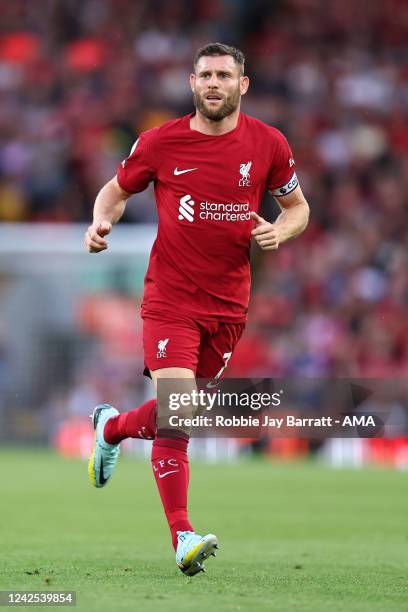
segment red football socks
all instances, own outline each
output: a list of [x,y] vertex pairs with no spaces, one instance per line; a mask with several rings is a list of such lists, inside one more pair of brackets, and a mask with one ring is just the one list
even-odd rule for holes
[[153,471],[171,533],[173,546],[177,550],[177,531],[194,531],[187,516],[187,493],[189,481],[189,467],[187,451],[188,443],[188,437],[183,438],[172,438],[158,437],[154,440],[152,448],[152,461]]
[[104,430],[104,440],[110,444],[117,444],[127,438],[153,439],[156,434],[156,409],[157,403],[155,399],[147,401],[139,407],[109,419],[106,424]]
[[187,451],[189,437],[183,434],[177,437],[168,437],[169,431],[161,432],[165,437],[156,437],[156,424],[157,404],[156,400],[149,400],[139,407],[107,420],[104,430],[105,441],[111,444],[117,444],[127,438],[155,439],[152,446],[152,461],[153,471],[171,533],[173,546],[176,551],[177,545],[177,531],[194,531],[187,516],[187,495],[189,480],[189,467]]

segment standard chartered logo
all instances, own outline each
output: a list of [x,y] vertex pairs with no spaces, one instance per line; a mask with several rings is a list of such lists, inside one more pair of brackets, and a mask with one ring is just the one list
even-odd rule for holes
[[207,201],[200,203],[200,211],[199,215],[200,219],[211,221],[226,221],[230,222],[245,221],[250,221],[250,212],[249,203],[216,203]]
[[179,215],[178,219],[181,221],[184,218],[190,222],[194,222],[194,209],[193,207],[195,203],[191,198],[191,195],[188,194],[180,198]]
[[[205,201],[200,203],[197,209],[199,219],[207,221],[227,221],[231,222],[242,221],[246,221],[250,220],[250,208],[249,203],[236,203],[232,202],[226,203],[217,203]],[[190,222],[194,222],[194,216],[196,212],[195,203],[191,198],[190,193],[179,199],[179,214],[178,218],[181,222],[184,219]]]

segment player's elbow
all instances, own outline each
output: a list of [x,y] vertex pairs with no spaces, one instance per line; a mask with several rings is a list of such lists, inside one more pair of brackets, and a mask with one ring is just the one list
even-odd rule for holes
[[301,232],[303,232],[307,227],[309,222],[310,214],[310,208],[305,198],[304,201],[300,206],[302,207],[302,216],[301,214],[302,220],[302,225]]
[[309,222],[310,210],[308,203],[302,194],[301,198],[298,198],[296,202],[291,206],[289,210],[292,210],[293,217],[296,225],[296,237],[300,234],[306,229]]

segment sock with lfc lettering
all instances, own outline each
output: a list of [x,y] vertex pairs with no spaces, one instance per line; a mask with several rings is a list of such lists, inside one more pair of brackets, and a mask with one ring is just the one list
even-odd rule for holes
[[155,439],[152,446],[152,463],[153,471],[171,533],[173,548],[177,550],[177,531],[194,531],[188,519],[187,508],[187,495],[189,480],[189,467],[187,451],[189,436],[181,433],[179,437],[160,437],[160,433]]
[[104,429],[104,438],[107,443],[112,444],[117,444],[127,438],[155,439],[156,431],[156,421],[157,403],[156,399],[151,399],[140,406],[127,412],[119,414],[118,416],[110,418],[107,422]]

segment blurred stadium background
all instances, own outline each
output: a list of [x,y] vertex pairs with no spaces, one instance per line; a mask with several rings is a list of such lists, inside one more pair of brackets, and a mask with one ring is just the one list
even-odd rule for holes
[[[114,229],[109,251],[96,257],[83,251],[83,234],[91,219],[94,199],[103,183],[112,177],[139,132],[192,110],[187,77],[195,49],[212,40],[235,44],[246,53],[251,86],[242,110],[284,131],[295,153],[301,184],[312,209],[310,226],[302,238],[272,253],[254,252],[252,300],[247,330],[227,370],[230,377],[274,377],[278,376],[404,378],[408,371],[407,195],[408,191],[408,4],[403,0],[371,0],[367,3],[341,0],[241,0],[155,0],[65,0],[57,2],[15,0],[1,3],[0,48],[0,436],[1,443],[56,444],[63,453],[87,455],[91,433],[86,417],[95,403],[109,402],[124,410],[137,405],[152,392],[142,375],[140,300],[149,249],[154,239],[156,214],[152,189],[130,200],[122,223]],[[377,460],[401,467],[408,465],[407,430],[402,429],[398,441],[329,441],[322,452],[331,462],[357,464]],[[234,457],[240,449],[234,442],[196,443],[196,452],[208,458]],[[287,457],[307,455],[309,444],[281,441],[269,444],[267,452]],[[263,212],[271,219],[278,213],[272,199],[266,195]],[[138,452],[148,452],[140,442],[130,448]]]

